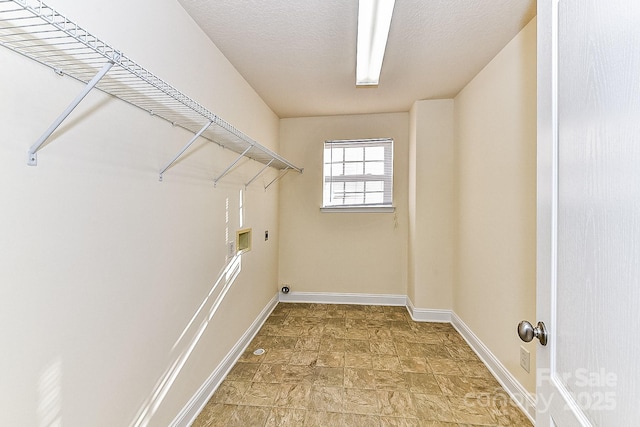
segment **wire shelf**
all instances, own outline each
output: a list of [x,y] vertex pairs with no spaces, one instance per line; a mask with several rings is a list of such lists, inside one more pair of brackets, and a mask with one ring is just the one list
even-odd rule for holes
[[287,160],[252,139],[192,99],[109,45],[39,0],[0,0],[0,44],[51,68],[60,75],[67,75],[88,85],[102,69],[108,71],[94,84],[96,88],[189,131],[232,151],[279,170],[303,171]]

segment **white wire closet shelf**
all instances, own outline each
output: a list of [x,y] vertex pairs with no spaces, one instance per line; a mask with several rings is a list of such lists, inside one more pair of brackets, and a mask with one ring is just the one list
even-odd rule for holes
[[200,136],[240,155],[224,172],[214,179],[215,184],[231,170],[244,156],[266,165],[246,185],[250,184],[269,166],[281,171],[280,175],[275,179],[268,186],[290,170],[302,172],[301,168],[297,167],[276,153],[261,145],[186,95],[167,83],[114,48],[82,28],[39,0],[0,0],[0,44],[53,69],[57,74],[69,76],[86,84],[83,91],[33,145],[29,150],[28,162],[31,166],[37,164],[37,153],[46,140],[82,100],[94,87],[187,130],[194,133],[193,137],[177,155],[160,170],[160,181],[165,172],[175,163]]

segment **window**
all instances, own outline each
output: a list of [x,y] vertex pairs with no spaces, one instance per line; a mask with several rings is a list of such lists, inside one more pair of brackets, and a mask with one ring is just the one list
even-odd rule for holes
[[341,140],[326,141],[324,145],[324,174],[323,208],[351,208],[392,207],[393,167],[393,140],[389,138],[383,139]]

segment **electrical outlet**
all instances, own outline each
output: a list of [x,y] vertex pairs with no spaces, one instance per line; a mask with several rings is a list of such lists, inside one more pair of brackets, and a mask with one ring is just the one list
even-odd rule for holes
[[235,243],[234,241],[230,241],[229,243],[228,241],[227,253],[227,257],[231,258],[232,257],[236,255],[236,250]]
[[530,372],[530,353],[527,349],[522,346],[520,348],[520,364],[523,369],[527,372]]

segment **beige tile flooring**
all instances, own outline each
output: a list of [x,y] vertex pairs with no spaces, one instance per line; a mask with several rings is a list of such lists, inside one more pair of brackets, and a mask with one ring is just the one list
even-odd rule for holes
[[[411,427],[532,426],[519,410],[462,338],[450,324],[414,322],[403,307],[279,303],[260,331],[195,421],[193,427],[266,427],[284,426],[307,427]],[[259,347],[267,351],[260,357],[252,353]]]

